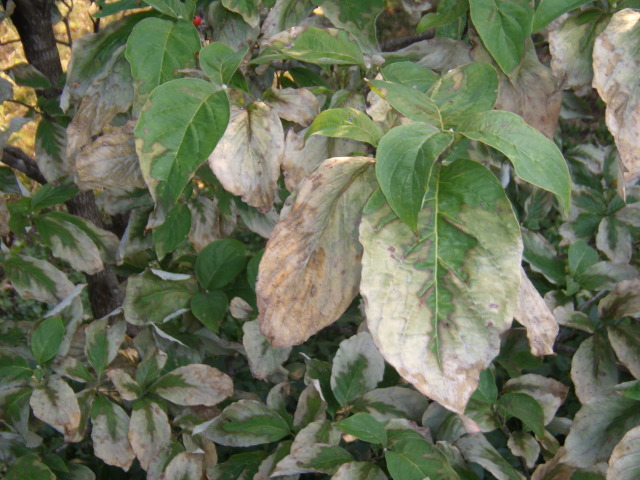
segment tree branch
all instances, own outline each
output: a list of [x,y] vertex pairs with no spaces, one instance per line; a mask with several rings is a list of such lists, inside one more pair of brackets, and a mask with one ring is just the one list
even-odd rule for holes
[[12,146],[5,146],[2,151],[2,161],[4,164],[21,172],[31,179],[43,185],[47,183],[47,181],[39,169],[38,165],[32,158],[19,148]]

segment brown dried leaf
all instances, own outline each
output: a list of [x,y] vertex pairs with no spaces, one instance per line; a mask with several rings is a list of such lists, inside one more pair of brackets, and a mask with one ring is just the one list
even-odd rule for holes
[[223,136],[208,159],[211,168],[226,190],[236,195],[242,196],[243,201],[263,212],[270,211],[276,195],[281,160],[284,150],[284,133],[280,119],[276,111],[262,102],[257,102],[246,108],[231,107],[230,121]]
[[274,229],[261,262],[256,288],[261,330],[274,346],[286,347],[301,343],[318,331],[337,320],[357,294],[360,279],[362,248],[358,240],[358,227],[363,207],[377,185],[373,169],[373,159],[365,157],[330,158],[300,184],[296,200],[288,215]]
[[59,378],[54,376],[49,378],[46,384],[35,389],[30,399],[30,405],[34,415],[39,419],[48,424],[61,433],[68,437],[74,435],[79,427],[81,419],[81,413],[77,399],[75,394],[69,385]]
[[532,353],[537,356],[554,355],[553,346],[559,330],[559,327],[552,313],[541,296],[528,278],[525,271],[521,268],[521,280],[518,298],[514,318],[524,326],[527,330],[527,335]]
[[132,447],[143,469],[148,470],[151,462],[160,452],[168,448],[171,443],[171,428],[166,413],[154,402],[148,401],[139,405],[133,409],[129,426],[128,437]]
[[296,123],[305,127],[309,125],[319,113],[320,108],[317,98],[308,90],[304,88],[297,89],[291,88],[283,89],[271,89],[268,103],[280,118]]
[[233,383],[230,377],[217,369],[203,364],[193,364],[180,367],[168,373],[158,380],[154,388],[155,393],[172,402],[179,405],[199,405],[212,406],[217,404],[233,394]]
[[564,447],[561,447],[556,453],[556,455],[545,463],[538,466],[532,475],[531,480],[570,480],[576,469],[562,462],[562,459],[565,454]]
[[107,187],[118,187],[122,188],[131,187],[142,188],[146,186],[140,169],[135,147],[135,139],[132,132],[136,122],[129,122],[126,126],[113,128],[113,129],[82,148],[75,160],[75,164],[77,183],[80,189],[85,190]]
[[594,72],[593,85],[607,105],[605,117],[607,126],[613,136],[620,155],[621,165],[618,165],[624,173],[624,179],[628,182],[640,177],[640,119],[640,90],[637,80],[640,73],[640,53],[638,49],[638,36],[640,32],[640,12],[630,9],[625,9],[615,13],[607,27],[596,39],[593,51],[593,66]]

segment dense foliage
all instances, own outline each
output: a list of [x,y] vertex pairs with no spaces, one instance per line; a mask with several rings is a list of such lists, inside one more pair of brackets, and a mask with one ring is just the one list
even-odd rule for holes
[[[640,240],[640,87],[640,2],[561,0],[322,1],[302,0],[97,0],[92,11],[92,33],[74,39],[67,72],[63,73],[51,28],[62,16],[53,0],[4,0],[1,20],[16,28],[28,62],[10,67],[0,79],[0,101],[27,106],[26,116],[14,115],[0,136],[3,164],[0,168],[0,265],[4,273],[0,346],[0,472],[8,479],[180,478],[203,479],[331,478],[335,480],[513,479],[640,479],[640,290],[637,244]],[[14,132],[36,123],[34,159],[18,147]],[[32,89],[31,104],[17,94],[19,86]]]

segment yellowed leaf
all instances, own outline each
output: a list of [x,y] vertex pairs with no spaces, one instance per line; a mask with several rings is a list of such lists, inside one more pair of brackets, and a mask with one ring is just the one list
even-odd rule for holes
[[607,105],[605,117],[607,126],[614,138],[620,157],[625,181],[629,182],[640,177],[640,109],[640,91],[638,80],[640,73],[640,54],[638,50],[638,37],[640,30],[640,12],[630,9],[624,9],[615,13],[607,27],[596,39],[593,51],[593,67],[594,71],[593,86]]
[[269,211],[275,199],[282,155],[284,151],[284,133],[280,119],[276,111],[262,102],[257,102],[246,108],[231,107],[231,116],[225,133],[209,157],[209,165],[225,189],[235,195],[242,196],[243,201],[263,212]]
[[294,203],[289,213],[274,229],[261,262],[256,287],[261,330],[274,346],[286,347],[301,343],[318,331],[337,320],[349,305],[357,293],[360,279],[362,248],[358,240],[358,227],[363,207],[376,186],[373,168],[373,159],[366,157],[344,157],[326,160],[316,171],[301,183]]
[[529,342],[532,353],[537,356],[554,355],[553,346],[559,330],[559,327],[552,312],[550,310],[542,297],[528,278],[525,271],[521,268],[521,280],[514,318],[526,328]]

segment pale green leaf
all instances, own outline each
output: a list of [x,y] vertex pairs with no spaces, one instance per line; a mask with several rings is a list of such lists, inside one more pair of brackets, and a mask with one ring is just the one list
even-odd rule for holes
[[260,19],[259,5],[262,0],[222,0],[222,5],[229,10],[241,15],[245,22],[253,28],[259,27]]
[[75,393],[67,383],[55,376],[52,376],[47,379],[46,383],[34,389],[29,402],[34,415],[36,417],[66,436],[73,436],[77,431],[80,425],[81,417],[81,411]]
[[195,279],[191,277],[171,280],[162,278],[150,271],[146,271],[142,274],[130,276],[127,285],[125,302],[123,306],[127,322],[141,326],[150,323],[162,322],[166,317],[173,314],[179,310],[189,308],[190,298],[199,291]]
[[283,459],[277,464],[273,474],[278,476],[287,475],[294,475],[302,473],[317,473],[334,474],[342,464],[353,461],[353,457],[347,451],[336,445],[329,445],[321,443],[317,443],[306,446],[306,448],[300,448],[294,451],[292,445],[292,453]]
[[415,438],[408,438],[400,440],[391,446],[385,453],[385,458],[389,472],[394,480],[423,480],[426,478],[436,478],[444,480],[459,480],[458,476],[452,468],[443,453],[439,451],[436,446],[423,439]]
[[349,434],[363,441],[386,446],[387,442],[387,436],[384,424],[371,415],[366,413],[359,413],[338,422],[334,425],[348,435]]
[[144,470],[148,470],[152,462],[156,460],[157,456],[171,445],[171,427],[168,420],[167,414],[154,402],[144,400],[134,404],[129,425],[128,434],[128,439],[135,454]]
[[235,195],[241,196],[243,201],[264,213],[271,209],[275,200],[277,188],[277,182],[280,175],[280,163],[284,148],[284,131],[280,120],[275,110],[263,102],[255,102],[246,108],[232,107],[227,128],[215,149],[208,157],[209,166],[225,189]]
[[243,447],[273,442],[282,439],[290,434],[290,430],[286,421],[278,414],[261,403],[254,400],[241,400],[226,407],[223,411],[208,427],[204,433],[206,437],[221,445]]
[[117,466],[127,471],[136,457],[127,437],[129,426],[129,416],[120,406],[112,402],[105,397],[99,396],[94,400],[91,410],[92,427],[91,432],[91,438],[95,455],[107,464]]
[[151,389],[160,396],[176,404],[189,406],[196,405],[214,406],[233,394],[233,383],[230,377],[217,369],[207,365],[194,363],[175,369],[161,377],[152,385]]
[[356,296],[360,277],[360,259],[362,250],[357,238],[357,228],[363,207],[375,187],[372,159],[365,157],[344,157],[326,160],[316,171],[302,182],[298,189],[296,199],[288,214],[274,229],[261,261],[256,290],[261,330],[274,346],[285,347],[301,343],[318,331],[338,319]]
[[167,210],[174,204],[197,169],[211,153],[223,134],[229,120],[229,108],[226,93],[217,89],[213,84],[197,79],[179,79],[161,85],[150,96],[142,112],[135,130],[136,138],[136,147],[145,181],[148,185],[155,200]]
[[315,119],[305,134],[305,139],[311,135],[322,135],[331,137],[346,138],[365,142],[376,147],[383,135],[380,125],[372,121],[364,112],[351,108],[337,108],[323,111]]
[[560,204],[565,212],[569,210],[571,182],[566,162],[556,145],[542,134],[527,124],[518,116],[510,112],[500,111],[488,111],[474,115],[458,127],[461,134],[472,140],[480,141],[498,150],[508,157],[515,169],[516,174],[522,179],[530,183],[553,193],[559,198]]
[[508,73],[518,66],[524,53],[525,40],[530,36],[534,11],[528,0],[470,0],[470,10],[471,18],[484,44],[503,71]]
[[589,2],[589,0],[541,0],[536,9],[533,19],[532,31],[533,33],[537,32],[559,17],[563,14],[579,7]]
[[250,369],[253,377],[264,380],[279,369],[282,364],[288,359],[291,351],[291,347],[285,348],[272,347],[266,337],[260,332],[258,319],[243,323],[242,329],[244,334],[242,341],[246,351]]
[[384,361],[373,342],[371,335],[367,332],[362,332],[341,342],[333,362],[330,384],[337,401],[343,406],[349,405],[369,391],[374,389],[384,376]]
[[375,92],[392,105],[398,111],[410,119],[417,122],[423,122],[438,128],[443,129],[444,125],[439,109],[432,99],[417,89],[406,85],[378,80],[371,80],[371,84]]
[[200,65],[202,69],[213,82],[219,85],[228,84],[236,72],[249,48],[245,48],[236,52],[228,46],[221,42],[212,42],[201,49],[198,56]]
[[403,84],[412,88],[417,88],[420,92],[425,93],[439,80],[439,76],[429,69],[419,64],[408,61],[399,61],[386,66],[380,70],[386,81]]
[[438,6],[437,13],[428,13],[422,17],[417,27],[417,32],[420,33],[430,28],[434,28],[449,25],[464,16],[467,12],[469,8],[469,2],[454,0],[454,5],[452,6],[447,5],[448,9],[441,6],[443,3],[446,5],[447,2],[441,2]]
[[419,213],[423,205],[424,198],[428,190],[432,170],[441,155],[453,141],[453,135],[442,132],[433,126],[421,123],[414,123],[409,125],[395,127],[383,137],[378,148],[376,158],[376,176],[381,189],[391,207],[398,217],[410,227],[412,231],[416,231]]
[[431,184],[420,215],[416,235],[394,215],[381,194],[374,195],[365,209],[360,229],[360,239],[364,247],[361,293],[365,299],[367,322],[375,343],[387,361],[420,391],[453,411],[461,413],[477,385],[480,371],[486,368],[499,351],[500,335],[511,325],[520,278],[521,244],[519,228],[509,202],[496,178],[480,164],[465,160],[459,160],[450,165],[435,167],[431,177]]

